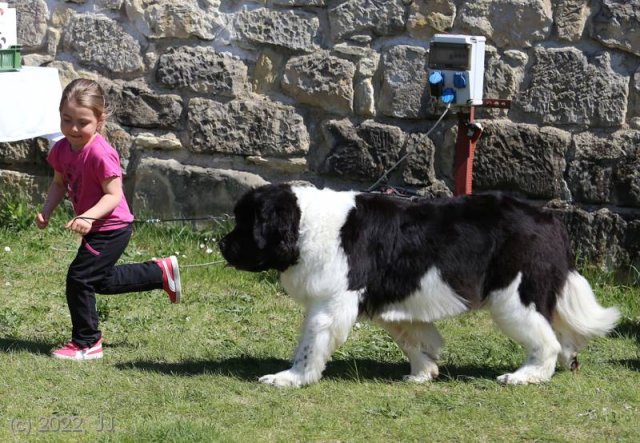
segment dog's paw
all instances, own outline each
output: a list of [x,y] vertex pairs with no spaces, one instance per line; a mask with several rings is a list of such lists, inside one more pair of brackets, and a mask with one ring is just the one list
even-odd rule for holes
[[508,373],[502,375],[498,377],[497,378],[498,383],[505,385],[512,384],[526,384],[519,378],[521,377],[516,377],[514,373]]
[[549,380],[547,379],[543,379],[536,375],[528,373],[519,373],[519,370],[514,373],[510,373],[502,375],[496,378],[498,382],[504,385],[517,385],[534,384],[538,384],[542,382]]
[[432,381],[434,377],[431,374],[427,373],[422,373],[424,374],[412,375],[407,375],[403,376],[403,380],[407,382],[420,384],[430,382]]
[[272,385],[278,387],[299,387],[304,384],[301,376],[295,373],[290,370],[286,370],[278,373],[274,374],[265,375],[259,378],[259,382],[266,384]]
[[439,374],[438,365],[432,363],[425,365],[423,369],[416,373],[404,376],[403,379],[405,381],[415,383],[423,383],[430,382],[437,378]]

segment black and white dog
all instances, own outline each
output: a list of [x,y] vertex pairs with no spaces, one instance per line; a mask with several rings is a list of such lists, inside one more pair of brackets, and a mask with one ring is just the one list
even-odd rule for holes
[[358,316],[371,318],[389,332],[410,361],[411,372],[405,379],[417,382],[429,381],[438,375],[437,360],[444,341],[432,322],[478,308],[487,308],[502,331],[527,349],[528,357],[522,368],[497,378],[499,382],[509,384],[537,383],[549,380],[554,373],[557,359],[568,369],[577,368],[577,353],[592,337],[604,335],[614,327],[620,315],[616,308],[604,308],[598,304],[589,283],[576,271],[565,228],[553,215],[510,197],[497,195],[480,195],[449,199],[411,201],[377,194],[345,192],[279,184],[259,187],[245,194],[235,206],[236,227],[219,242],[224,259],[236,268],[253,272],[275,269],[281,272],[281,283],[288,294],[306,307],[302,334],[290,369],[260,378],[261,382],[278,386],[302,386],[319,380],[330,356],[346,339]]

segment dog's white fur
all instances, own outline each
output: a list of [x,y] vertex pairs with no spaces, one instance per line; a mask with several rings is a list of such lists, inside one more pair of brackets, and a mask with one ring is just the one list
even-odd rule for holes
[[286,292],[307,308],[301,338],[293,358],[293,365],[289,370],[261,377],[260,382],[281,386],[299,386],[309,384],[319,380],[329,358],[336,348],[346,341],[349,332],[358,317],[359,292],[348,290],[347,269],[347,258],[340,244],[339,232],[349,212],[355,205],[355,192],[338,193],[326,190],[320,192],[310,187],[293,188],[301,211],[299,247],[300,251],[300,260],[281,274],[281,283]]
[[[261,382],[280,387],[298,387],[318,381],[331,355],[346,339],[358,316],[362,292],[350,290],[348,280],[349,262],[341,243],[340,233],[349,213],[355,206],[356,192],[338,192],[307,187],[292,187],[301,213],[298,246],[300,252],[298,261],[281,273],[281,282],[286,292],[305,307],[306,313],[298,346],[294,354],[292,368],[260,377]],[[620,315],[616,308],[604,308],[599,305],[587,281],[575,271],[570,271],[561,294],[551,323],[532,305],[522,305],[519,289],[522,278],[521,272],[505,287],[491,292],[486,298],[483,307],[489,310],[494,321],[505,334],[525,347],[528,357],[523,366],[514,372],[497,377],[499,382],[507,384],[539,383],[549,380],[554,372],[558,356],[563,366],[572,369],[577,351],[586,345],[587,339],[605,334],[614,327]],[[437,361],[444,341],[432,322],[479,307],[471,306],[444,281],[438,268],[430,267],[421,279],[419,289],[402,300],[385,305],[372,319],[388,331],[410,361],[411,373],[404,379],[415,382],[427,382],[438,375]]]

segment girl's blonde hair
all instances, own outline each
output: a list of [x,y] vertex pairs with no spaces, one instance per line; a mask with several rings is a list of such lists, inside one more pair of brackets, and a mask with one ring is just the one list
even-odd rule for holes
[[107,118],[109,111],[106,101],[106,96],[102,87],[96,81],[81,78],[71,81],[63,90],[59,108],[60,113],[64,105],[69,102],[73,102],[77,105],[91,109],[98,120],[103,122]]

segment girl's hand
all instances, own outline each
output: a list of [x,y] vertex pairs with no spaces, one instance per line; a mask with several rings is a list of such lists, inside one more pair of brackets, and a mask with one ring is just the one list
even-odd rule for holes
[[48,222],[49,222],[48,218],[43,215],[45,214],[39,213],[38,213],[35,220],[36,226],[40,229],[44,229],[48,226]]
[[80,235],[84,235],[90,232],[93,222],[92,220],[88,220],[83,218],[76,217],[67,223],[64,227]]

